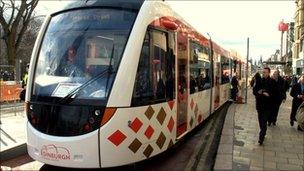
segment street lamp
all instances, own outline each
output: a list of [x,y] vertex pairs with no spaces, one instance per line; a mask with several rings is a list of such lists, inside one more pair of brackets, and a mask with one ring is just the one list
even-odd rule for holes
[[284,32],[288,30],[288,25],[286,22],[285,24],[283,20],[279,23],[278,28],[278,30],[281,31],[281,44],[280,53],[281,55],[280,56],[282,61],[282,57],[283,53],[282,55],[283,49],[283,36]]

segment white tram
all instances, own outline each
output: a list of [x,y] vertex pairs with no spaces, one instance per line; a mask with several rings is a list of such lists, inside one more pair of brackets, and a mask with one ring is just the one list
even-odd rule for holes
[[165,2],[159,1],[112,0],[94,1],[87,1],[73,2],[63,9],[47,17],[38,36],[32,56],[30,68],[26,99],[27,123],[27,145],[29,155],[36,160],[52,165],[77,168],[100,168],[124,165],[144,160],[165,151],[173,145],[181,138],[202,122],[228,100],[230,92],[229,78],[233,70],[236,71],[240,62],[227,51],[205,37],[188,24],[171,9]]

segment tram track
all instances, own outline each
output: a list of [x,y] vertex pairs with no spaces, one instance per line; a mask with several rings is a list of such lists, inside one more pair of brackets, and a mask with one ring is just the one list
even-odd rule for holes
[[[130,165],[123,166],[119,167],[102,169],[76,169],[77,170],[193,170],[212,170],[214,164],[221,133],[226,114],[230,104],[226,103],[212,115],[208,118],[199,126],[187,135],[179,142],[165,153],[155,156],[148,160]],[[9,149],[17,152],[10,151],[10,153],[14,153],[14,157],[10,157],[6,155],[1,155],[1,166],[5,166],[11,168],[19,168],[20,166],[34,161],[27,153],[26,148],[26,144],[22,144],[18,149]],[[73,168],[65,168],[47,165],[47,163],[34,169],[42,171],[61,170],[67,171],[72,170],[76,170]]]
[[207,124],[205,129],[201,130],[202,131],[202,135],[200,140],[197,144],[195,151],[185,170],[189,170],[193,171],[198,170],[212,170],[213,167],[215,163],[215,159],[219,142],[220,141],[220,137],[224,122],[226,114],[228,110],[229,104],[225,104],[222,108],[215,113]]

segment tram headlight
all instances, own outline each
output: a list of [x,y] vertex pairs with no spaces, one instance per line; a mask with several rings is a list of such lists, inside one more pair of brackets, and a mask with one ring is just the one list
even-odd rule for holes
[[84,128],[84,130],[88,132],[89,131],[92,129],[92,125],[91,127],[90,123],[86,123],[83,128]]

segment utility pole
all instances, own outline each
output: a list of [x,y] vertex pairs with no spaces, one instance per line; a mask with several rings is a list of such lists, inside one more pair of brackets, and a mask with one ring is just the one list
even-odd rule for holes
[[280,54],[280,61],[282,61],[283,51],[283,36],[284,32],[282,30],[281,33],[281,41]]
[[248,85],[248,74],[249,70],[248,72],[249,66],[248,68],[249,53],[249,36],[247,39],[247,49],[246,64],[246,82],[245,80],[246,84],[245,87],[246,85],[245,98],[245,103],[247,103],[247,99]]

